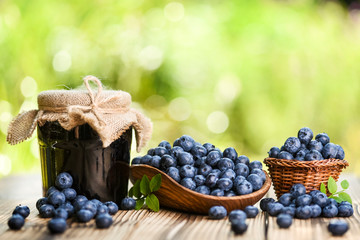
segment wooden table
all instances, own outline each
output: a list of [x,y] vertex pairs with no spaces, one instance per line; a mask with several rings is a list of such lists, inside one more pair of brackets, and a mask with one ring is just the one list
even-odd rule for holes
[[[305,220],[294,219],[293,225],[288,229],[280,229],[276,223],[276,219],[262,212],[254,219],[247,219],[248,231],[242,235],[234,235],[230,230],[230,225],[227,219],[221,220],[211,220],[206,216],[184,213],[163,209],[156,213],[147,210],[119,211],[114,217],[114,223],[109,229],[103,230],[96,229],[94,220],[86,224],[69,221],[69,227],[65,233],[60,235],[51,235],[47,229],[47,219],[38,218],[38,212],[35,206],[36,201],[41,195],[41,182],[40,175],[22,175],[20,176],[11,176],[0,179],[0,239],[85,239],[89,240],[94,239],[143,239],[147,240],[158,239],[187,239],[196,240],[203,239],[207,240],[216,239],[249,239],[284,240],[301,239],[305,240],[340,239],[360,239],[360,179],[352,175],[343,175],[342,178],[348,179],[350,183],[350,193],[353,199],[354,216],[344,219],[350,224],[350,230],[342,237],[332,237],[327,230],[327,225],[330,219],[320,218]],[[7,221],[16,205],[28,205],[31,212],[22,229],[18,231],[8,230]],[[274,193],[271,188],[266,197],[275,197]]]

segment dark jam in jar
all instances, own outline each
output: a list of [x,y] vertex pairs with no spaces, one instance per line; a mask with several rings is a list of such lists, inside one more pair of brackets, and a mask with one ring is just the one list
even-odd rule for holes
[[76,127],[70,131],[65,130],[58,122],[47,122],[42,126],[38,126],[38,137],[40,149],[41,166],[42,170],[43,192],[44,194],[50,186],[54,185],[57,174],[64,172],[68,172],[73,176],[74,180],[73,188],[80,194],[82,194],[89,198],[95,198],[101,201],[115,201],[118,205],[127,194],[128,186],[130,153],[132,133],[131,127],[118,139],[105,148],[103,148],[101,140],[96,132],[87,124]]

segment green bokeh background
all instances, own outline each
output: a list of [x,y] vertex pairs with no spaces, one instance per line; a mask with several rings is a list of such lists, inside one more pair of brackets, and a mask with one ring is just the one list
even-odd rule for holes
[[[296,136],[298,129],[307,125],[316,133],[327,132],[333,142],[343,146],[350,166],[346,171],[360,174],[359,158],[360,154],[360,11],[346,9],[338,3],[330,1],[282,1],[266,0],[192,1],[188,0],[175,2],[159,0],[85,1],[5,0],[0,3],[0,177],[13,173],[30,172],[41,173],[36,136],[14,147],[6,143],[7,127],[12,118],[20,112],[36,108],[36,96],[41,91],[52,89],[74,88],[82,84],[82,77],[89,74],[98,76],[108,88],[125,90],[132,95],[133,107],[139,109],[152,119],[154,126],[153,136],[147,147],[154,147],[162,140],[173,141],[184,133],[190,135],[200,142],[210,142],[222,149],[230,146],[235,147],[240,154],[248,155],[251,160],[263,160],[271,146],[280,147],[289,136]],[[132,157],[146,153],[146,149],[139,153],[132,151]]]

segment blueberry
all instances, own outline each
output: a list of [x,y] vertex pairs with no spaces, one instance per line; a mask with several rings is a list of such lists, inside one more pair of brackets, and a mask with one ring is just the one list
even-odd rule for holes
[[199,158],[203,157],[207,155],[207,149],[200,144],[195,144],[193,148],[191,149],[190,153],[197,158]]
[[299,139],[301,143],[303,143],[307,145],[312,139],[313,137],[313,133],[311,129],[307,127],[303,127],[305,128],[301,128],[298,132],[298,139]]
[[301,145],[301,144],[300,140],[296,137],[290,137],[285,141],[284,146],[285,150],[290,153],[293,154],[294,154],[300,149]]
[[317,141],[322,143],[323,147],[324,146],[328,143],[330,142],[330,140],[329,136],[325,133],[319,133],[321,134],[317,134],[315,138],[316,141],[317,139]]
[[328,198],[327,201],[327,205],[333,204],[333,205],[337,206],[338,204],[335,199],[332,198]]
[[24,218],[19,214],[14,214],[9,218],[8,223],[9,228],[13,230],[17,230],[21,229],[25,222]]
[[295,212],[295,216],[300,219],[306,219],[311,218],[312,214],[312,208],[309,206],[300,206],[302,207],[297,207]]
[[112,215],[116,214],[118,212],[118,208],[119,209],[117,204],[112,201],[109,201],[104,203],[108,208],[109,210],[109,214]]
[[245,221],[247,218],[247,217],[246,213],[242,210],[237,209],[232,211],[229,214],[228,218],[230,222],[240,221],[245,222]]
[[59,208],[61,208],[65,209],[68,213],[68,215],[69,217],[73,215],[75,211],[74,206],[69,202],[65,202],[65,203],[59,206]]
[[272,147],[268,153],[270,158],[277,158],[279,153],[280,153],[280,149],[277,147]]
[[167,149],[169,152],[171,148],[171,144],[167,141],[164,140],[160,142],[158,146],[159,147],[163,147]]
[[151,155],[144,155],[141,159],[140,163],[143,164],[149,165],[150,163],[150,159],[151,161],[152,157]]
[[258,215],[259,211],[257,207],[253,206],[246,206],[244,210],[245,214],[246,212],[247,218],[254,218]]
[[215,149],[215,146],[213,144],[209,143],[207,143],[203,144],[204,148],[208,151],[206,152],[209,152]]
[[236,176],[236,172],[235,174],[234,170],[230,169],[228,169],[224,171],[220,174],[220,176],[218,177],[223,178],[228,178],[232,181],[234,181],[234,180]]
[[235,164],[242,163],[246,165],[249,165],[250,161],[248,157],[244,155],[240,155],[235,161]]
[[101,214],[97,216],[95,220],[96,226],[96,227],[101,229],[108,228],[112,225],[113,221],[112,217],[109,214],[105,213],[103,214]]
[[101,214],[106,214],[104,213],[108,214],[109,212],[109,208],[104,204],[101,205],[97,207],[97,211],[96,216],[100,215]]
[[267,209],[267,213],[268,212],[270,216],[276,216],[281,213],[284,207],[281,203],[277,202],[271,202],[273,203],[268,203]]
[[89,222],[94,216],[94,215],[90,210],[84,209],[79,210],[76,214],[77,218],[79,221],[80,222]]
[[154,167],[160,169],[160,165],[161,157],[157,155],[153,156],[152,157],[149,161],[148,163],[149,165]]
[[209,195],[210,193],[210,188],[204,185],[200,186],[199,186],[194,190],[197,192],[202,194]]
[[311,152],[311,150],[315,150],[319,152],[321,152],[323,148],[323,147],[322,143],[316,140],[312,140],[308,145],[308,148]]
[[246,232],[248,226],[247,226],[246,222],[239,221],[235,221],[231,223],[231,227],[232,231],[236,234],[244,234],[242,233]]
[[309,153],[309,150],[305,149],[300,149],[297,153],[295,157],[295,159],[300,161],[304,161],[305,159],[306,154]]
[[228,191],[226,191],[224,192],[224,196],[229,197],[236,196],[236,193],[232,190]]
[[181,179],[179,171],[176,167],[170,167],[166,170],[166,174],[168,175],[177,182],[180,182]]
[[196,184],[196,186],[200,186],[205,184],[206,178],[202,175],[195,175],[194,177],[194,181]]
[[161,157],[166,154],[169,154],[168,150],[164,147],[156,147],[154,150],[154,155],[160,156]]
[[237,163],[235,166],[234,171],[235,172],[237,176],[244,176],[245,178],[249,175],[249,171],[250,171],[248,166],[245,164],[241,163]]
[[180,181],[180,183],[181,185],[191,190],[195,190],[196,186],[196,184],[192,178],[186,177],[184,178]]
[[48,202],[54,206],[54,207],[58,207],[62,204],[65,203],[66,197],[65,199],[65,195],[61,192],[57,191],[54,191],[54,192],[50,194],[48,198]]
[[260,208],[261,210],[266,212],[268,207],[268,204],[271,203],[275,202],[276,201],[272,198],[263,198],[260,202]]
[[95,204],[97,208],[102,205],[104,205],[100,200],[96,199],[91,199],[93,200],[89,200],[91,201]]
[[345,158],[345,154],[343,148],[339,145],[337,145],[338,149],[337,156],[336,154],[336,159],[340,159],[343,160]]
[[168,152],[170,152],[169,156],[170,154],[173,158],[177,158],[177,157],[181,152],[185,152],[184,151],[180,146],[175,146]]
[[296,200],[296,206],[303,206],[310,205],[312,201],[312,197],[308,194],[304,194],[302,195],[297,197]]
[[234,167],[234,163],[231,159],[227,158],[222,158],[218,161],[217,166],[220,171],[224,171],[228,169],[232,169],[233,171]]
[[259,176],[262,180],[264,183],[266,180],[266,176],[264,172],[265,171],[263,171],[259,169],[253,169],[251,172],[251,174],[255,174]]
[[139,156],[134,158],[133,158],[131,162],[131,165],[141,164],[141,158],[143,158]]
[[229,191],[233,186],[233,182],[228,178],[222,178],[218,179],[217,183],[217,187],[222,190],[227,191]]
[[196,174],[195,169],[193,166],[189,165],[185,165],[181,167],[179,171],[181,177],[184,178],[193,178],[195,175]]
[[160,162],[160,168],[161,170],[165,170],[169,168],[170,167],[175,167],[177,166],[177,162],[176,159],[169,155],[166,155],[166,154],[162,156]]
[[317,190],[314,190],[310,191],[309,195],[313,197],[313,201],[316,194],[317,196],[317,194],[322,192],[318,190]]
[[36,203],[36,207],[38,211],[43,204],[47,204],[48,202],[48,201],[47,197],[43,197],[43,198],[38,199]]
[[67,227],[66,220],[62,218],[54,218],[49,221],[47,226],[48,226],[49,231],[54,234],[59,233],[64,233]]
[[280,213],[277,217],[276,221],[279,227],[282,228],[289,228],[291,226],[292,222],[292,216],[288,214]]
[[147,155],[154,156],[155,154],[155,149],[153,148],[151,148],[147,151]]
[[78,195],[73,201],[73,205],[75,210],[76,211],[80,210],[83,204],[89,200],[84,196],[82,195]]
[[341,236],[345,234],[348,231],[349,227],[347,223],[345,221],[341,220],[331,220],[328,226],[328,230],[333,234],[331,235],[337,236]]
[[232,160],[233,161],[235,161],[237,159],[238,155],[235,149],[231,147],[227,148],[226,148],[223,153],[223,157],[226,158],[228,158]]
[[240,183],[241,184],[235,186],[235,188],[236,192],[240,195],[244,195],[249,194],[253,192],[253,187],[251,183],[246,180],[244,180],[244,181]]
[[192,155],[190,153],[186,152],[182,152],[178,154],[177,158],[178,164],[182,166],[185,165],[190,165],[194,164],[194,160]]
[[67,201],[71,201],[74,200],[77,195],[76,189],[75,191],[73,188],[67,188],[63,190],[62,191],[63,195],[64,193],[65,198]]
[[232,231],[236,234],[244,234],[242,233],[246,232],[248,226],[247,226],[246,222],[238,221],[234,221],[233,223],[232,221],[231,227]]
[[253,188],[253,191],[256,191],[262,188],[263,184],[263,180],[262,179],[259,175],[255,174],[251,174],[247,177],[247,181],[250,182]]
[[88,201],[84,203],[81,208],[82,209],[88,210],[92,212],[93,216],[95,216],[97,211],[97,206],[94,202],[90,201]]
[[338,151],[338,145],[336,145],[332,143],[327,143],[323,148],[321,154],[322,152],[323,157],[326,159],[332,158],[336,158]]
[[[187,135],[184,135],[180,137],[178,142],[179,146],[183,148],[186,152],[189,152],[193,147],[195,143],[194,139]],[[175,142],[174,145],[175,147]]]
[[16,207],[13,212],[12,214],[17,214],[21,215],[24,219],[28,217],[30,213],[30,210],[28,206],[16,206]]
[[212,173],[219,177],[220,176],[222,172],[218,169],[212,169],[210,173]]
[[346,204],[340,204],[338,207],[338,215],[336,216],[343,217],[349,217],[353,215],[354,211],[352,205]]
[[56,209],[54,213],[54,218],[60,218],[67,219],[69,216],[68,212],[63,208],[60,208],[60,207]]
[[294,159],[294,156],[290,153],[286,151],[281,151],[278,155],[277,159],[278,158],[279,159],[283,159],[290,160]]
[[210,173],[206,178],[205,185],[211,188],[216,186],[218,179],[219,179],[217,174],[213,173]]
[[[328,199],[327,195],[321,192],[317,192],[314,194],[312,194],[313,195],[312,200],[313,203],[318,205],[322,208],[326,206],[327,204]],[[310,191],[310,196],[311,194],[311,193]]]
[[39,213],[42,218],[49,218],[53,217],[55,210],[54,206],[53,206],[49,204],[43,204],[39,209]]
[[281,211],[281,214],[287,214],[291,216],[292,217],[296,216],[295,215],[295,209],[296,211],[295,207],[286,206],[288,207],[284,207]]
[[310,150],[305,156],[305,161],[321,160],[324,159],[321,153],[316,150]]
[[236,189],[236,186],[240,185],[240,184],[246,180],[246,178],[242,176],[238,176],[234,179],[233,184],[233,188]]
[[194,166],[199,168],[201,166],[205,164],[206,164],[206,157],[200,157],[202,158],[197,158],[194,163]]
[[56,191],[60,191],[54,186],[52,186],[47,190],[46,194],[46,198],[47,197],[52,193]]
[[255,169],[260,169],[261,171],[262,167],[262,163],[259,161],[256,160],[249,163],[249,170],[251,171]]
[[312,211],[311,218],[315,218],[320,216],[322,212],[322,208],[319,205],[315,204],[311,204],[310,206]]
[[219,160],[220,162],[221,156],[221,155],[218,151],[214,150],[209,153],[208,154],[206,159],[206,163],[212,167],[216,167],[218,162]]
[[306,189],[304,185],[299,183],[292,185],[292,188],[291,186],[290,192],[292,196],[294,199],[300,196],[301,195],[306,194]]
[[126,198],[123,198],[121,202],[120,207],[123,210],[131,210],[135,209],[136,202],[133,198],[129,197],[124,197]]
[[289,193],[284,193],[281,197],[280,195],[279,201],[282,205],[287,206],[289,206],[291,203],[293,199],[292,195]]
[[73,183],[73,179],[71,175],[69,173],[65,172],[61,173],[56,177],[55,183],[55,186],[60,189],[70,188],[71,187]]
[[225,207],[221,206],[214,206],[210,208],[208,212],[209,217],[213,219],[222,219],[226,217],[227,215],[227,211]]
[[210,195],[215,196],[220,196],[218,197],[223,196],[224,196],[225,192],[224,194],[224,190],[220,189],[217,188],[217,189],[212,190],[210,193]]
[[330,205],[325,206],[322,211],[323,216],[328,218],[332,218],[337,216],[338,214],[338,210],[337,206],[333,204],[328,204]]

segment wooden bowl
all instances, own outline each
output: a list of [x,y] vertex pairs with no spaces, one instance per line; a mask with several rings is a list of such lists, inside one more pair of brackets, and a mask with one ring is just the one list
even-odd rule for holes
[[145,174],[151,179],[155,175],[160,173],[162,176],[162,181],[161,188],[154,194],[158,197],[161,207],[165,207],[187,212],[204,214],[208,214],[208,210],[213,206],[218,205],[224,206],[227,210],[229,212],[235,209],[243,209],[249,205],[253,205],[261,199],[268,191],[271,185],[271,180],[268,174],[264,171],[266,176],[266,180],[262,188],[250,194],[230,197],[221,197],[202,194],[191,190],[182,186],[165,173],[158,169],[148,165],[138,164],[130,167],[130,179],[133,184]]

